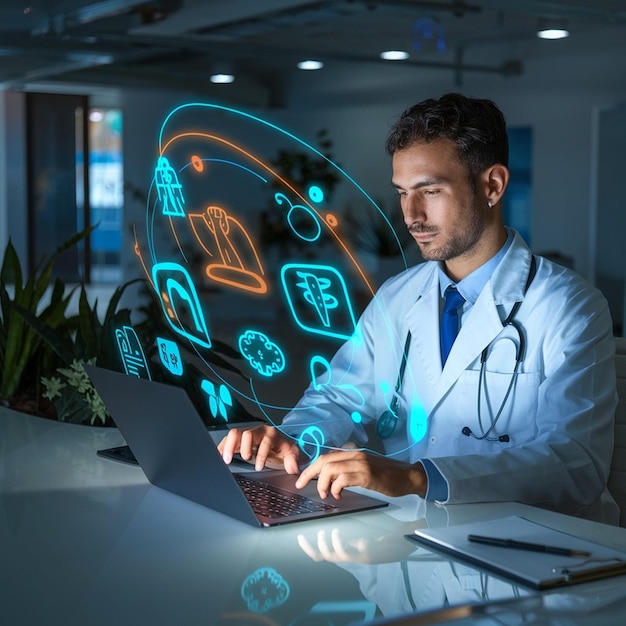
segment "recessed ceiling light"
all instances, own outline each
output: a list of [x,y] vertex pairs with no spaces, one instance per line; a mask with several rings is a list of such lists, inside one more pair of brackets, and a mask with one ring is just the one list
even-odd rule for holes
[[302,70],[317,70],[323,68],[324,65],[322,61],[309,59],[310,60],[306,60],[300,61],[297,65],[297,67]]
[[385,60],[406,60],[409,56],[408,52],[400,50],[388,50],[381,53],[380,57]]
[[561,28],[547,28],[538,31],[537,34],[538,38],[553,40],[567,38],[569,35],[569,31],[565,29]]
[[210,76],[210,82],[217,84],[228,84],[234,82],[235,78],[234,75],[230,74],[221,73],[217,73]]

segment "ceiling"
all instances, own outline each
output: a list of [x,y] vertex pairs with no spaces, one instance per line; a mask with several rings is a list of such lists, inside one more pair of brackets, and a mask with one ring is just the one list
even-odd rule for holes
[[[610,45],[612,41],[626,41],[626,0],[429,0],[323,0],[34,0],[30,1],[0,0],[0,86],[20,88],[31,83],[56,81],[118,86],[152,86],[202,91],[209,86],[208,76],[214,71],[233,71],[241,94],[251,94],[263,104],[278,100],[298,61],[309,57],[324,61],[326,70],[335,66],[346,69],[384,67],[378,53],[386,49],[405,49],[411,54],[407,60],[390,62],[408,67],[427,67],[434,71],[453,73],[459,83],[468,71],[511,76],[522,74],[527,61],[565,51],[582,51]],[[571,32],[569,39],[553,43],[539,40],[535,35],[539,23],[565,25]]]

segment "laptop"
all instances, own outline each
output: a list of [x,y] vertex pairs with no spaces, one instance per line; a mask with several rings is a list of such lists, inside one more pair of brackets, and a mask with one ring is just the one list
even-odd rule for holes
[[152,484],[238,520],[256,526],[271,526],[388,506],[388,502],[348,490],[343,491],[341,501],[330,497],[323,501],[317,493],[314,480],[302,490],[295,488],[296,475],[290,475],[282,470],[245,471],[239,472],[225,464],[209,431],[183,388],[136,377],[85,364],[86,371],[138,463]]

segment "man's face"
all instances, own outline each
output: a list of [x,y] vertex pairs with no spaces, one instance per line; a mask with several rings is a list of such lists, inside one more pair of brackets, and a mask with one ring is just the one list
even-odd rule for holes
[[462,257],[469,259],[480,252],[481,239],[490,222],[490,210],[485,199],[478,200],[469,179],[467,170],[458,158],[455,144],[445,138],[426,143],[416,143],[393,154],[393,173],[392,184],[398,191],[405,223],[419,247],[425,260],[445,261]]

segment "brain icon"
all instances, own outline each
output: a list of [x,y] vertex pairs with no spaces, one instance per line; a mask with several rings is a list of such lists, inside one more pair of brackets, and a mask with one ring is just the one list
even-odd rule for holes
[[250,611],[257,613],[264,613],[275,607],[282,605],[288,599],[290,592],[289,586],[285,579],[274,569],[270,567],[258,569],[244,580],[241,590],[241,594]]
[[284,370],[285,366],[285,358],[282,350],[263,333],[256,331],[248,330],[239,337],[239,349],[241,353],[247,360],[254,369],[264,376],[269,377]]

